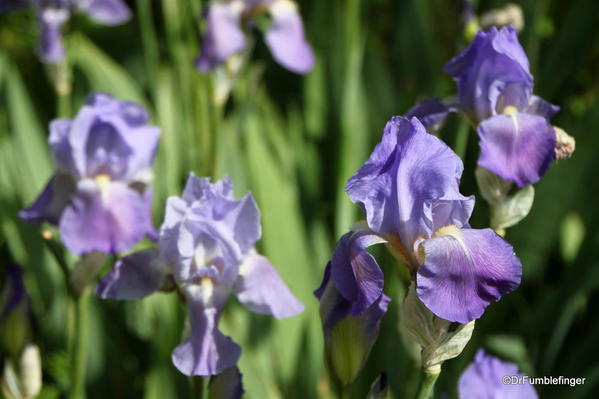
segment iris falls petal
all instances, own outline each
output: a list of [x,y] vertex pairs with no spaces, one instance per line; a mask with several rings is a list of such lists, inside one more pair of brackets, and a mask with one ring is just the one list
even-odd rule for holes
[[499,300],[502,296],[516,289],[520,283],[522,270],[520,261],[516,256],[511,245],[490,229],[477,230],[473,229],[459,229],[453,225],[442,229],[432,238],[424,241],[421,245],[424,257],[423,264],[417,269],[417,293],[422,302],[437,316],[450,321],[464,324],[480,317],[491,302]]

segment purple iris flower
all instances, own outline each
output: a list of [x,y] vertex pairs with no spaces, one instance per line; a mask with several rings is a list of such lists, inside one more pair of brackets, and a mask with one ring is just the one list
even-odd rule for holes
[[303,24],[296,4],[290,0],[225,0],[223,1],[213,1],[208,8],[206,16],[207,30],[202,42],[202,51],[196,63],[197,68],[201,71],[206,72],[222,64],[232,55],[242,52],[247,46],[246,32],[252,28],[257,17],[268,11],[273,23],[265,34],[265,41],[276,61],[284,67],[295,73],[304,74],[310,71],[314,64],[314,56],[311,48],[305,38]]
[[45,220],[59,227],[62,241],[71,252],[80,255],[95,251],[107,253],[119,253],[133,248],[146,234],[155,235],[151,220],[151,189],[149,185],[152,174],[151,170],[157,150],[160,131],[158,127],[148,125],[149,114],[143,107],[130,102],[120,101],[104,93],[95,93],[90,95],[74,119],[57,119],[51,122],[49,144],[58,169],[36,201],[28,208],[20,212],[20,218],[32,224],[39,224]]
[[491,229],[472,229],[468,223],[474,204],[474,198],[460,195],[459,185],[463,164],[457,155],[439,139],[427,133],[417,118],[394,117],[387,123],[382,140],[376,147],[369,159],[347,183],[346,190],[352,201],[361,205],[366,215],[367,223],[358,224],[349,235],[342,238],[335,251],[331,265],[331,274],[337,288],[342,296],[353,303],[351,311],[358,314],[372,305],[382,293],[383,275],[374,258],[364,250],[372,244],[386,242],[389,249],[414,271],[417,295],[429,310],[442,319],[465,324],[480,317],[488,305],[515,289],[520,284],[521,264],[511,246]]
[[524,376],[518,370],[517,366],[486,354],[483,349],[479,349],[476,354],[474,360],[463,373],[460,378],[458,388],[458,394],[460,399],[500,399],[504,398],[523,399],[537,399],[538,396],[533,386],[529,384],[504,384],[502,379],[507,376]]
[[[390,298],[380,292],[378,296],[369,307],[356,311],[356,301],[348,300],[338,289],[344,285],[338,285],[331,275],[332,261],[326,267],[321,285],[314,293],[320,302],[320,313],[324,333],[327,362],[331,375],[340,386],[350,385],[360,373],[378,336],[382,317],[387,311]],[[347,246],[351,233],[347,234],[341,240],[333,261],[344,262],[351,268],[350,261],[352,254]],[[356,247],[357,255],[353,258],[366,257],[373,259],[370,255]],[[347,351],[351,352],[353,356],[348,356]],[[353,360],[356,364],[350,364]]]
[[44,63],[55,64],[61,62],[65,56],[65,51],[61,36],[61,31],[62,27],[68,20],[73,11],[85,12],[93,21],[109,26],[121,24],[129,20],[131,16],[131,12],[127,5],[121,0],[29,0],[37,7],[41,33],[39,43],[40,57]]
[[235,365],[240,355],[240,347],[218,330],[218,322],[226,302],[231,293],[235,293],[239,301],[256,313],[269,314],[278,319],[293,316],[303,311],[303,305],[293,296],[269,261],[255,251],[254,246],[261,234],[259,212],[251,193],[239,200],[233,199],[231,182],[227,179],[211,184],[208,178],[198,178],[191,174],[187,181],[182,197],[170,197],[167,203],[165,218],[160,232],[159,249],[149,249],[138,252],[121,259],[111,273],[101,281],[96,292],[103,298],[130,300],[144,297],[174,281],[187,304],[191,335],[174,350],[172,356],[173,363],[183,374],[205,376],[216,375]]
[[478,164],[498,175],[505,180],[513,181],[520,187],[535,183],[541,178],[555,158],[556,137],[554,129],[549,120],[560,108],[553,105],[532,94],[533,78],[529,70],[529,62],[513,27],[505,27],[499,30],[493,26],[488,32],[479,31],[472,43],[461,53],[446,64],[445,71],[454,77],[457,84],[457,100],[443,111],[441,102],[432,100],[419,104],[409,111],[407,115],[419,117],[428,128],[437,128],[448,112],[459,110],[467,115],[477,129],[481,150]]

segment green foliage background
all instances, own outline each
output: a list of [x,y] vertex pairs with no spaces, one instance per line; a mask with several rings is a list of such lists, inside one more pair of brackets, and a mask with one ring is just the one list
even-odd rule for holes
[[[216,177],[231,175],[238,196],[252,189],[262,212],[263,236],[259,249],[268,256],[307,310],[299,317],[275,322],[269,317],[252,314],[231,300],[220,326],[243,347],[240,365],[248,398],[326,398],[332,395],[324,367],[318,304],[313,295],[337,238],[362,216],[344,193],[344,183],[369,155],[389,117],[405,113],[418,99],[454,94],[453,81],[441,71],[444,63],[466,45],[460,21],[461,1],[431,0],[308,0],[300,2],[307,32],[318,59],[315,69],[305,77],[294,76],[274,63],[260,38],[250,64],[243,72],[225,108],[213,105],[210,99],[211,79],[192,68],[197,51],[202,3],[198,0],[130,1],[135,17],[127,24],[113,29],[95,25],[79,15],[67,27],[68,52],[74,75],[71,117],[89,91],[100,90],[147,106],[163,133],[155,172],[154,222],[161,223],[166,196],[179,194],[188,172]],[[446,363],[436,390],[455,397],[457,380],[479,346],[518,365],[527,375],[587,377],[583,387],[537,386],[541,397],[586,398],[599,390],[599,321],[594,310],[599,304],[599,220],[597,168],[599,145],[599,3],[595,0],[521,0],[526,25],[520,39],[529,56],[537,94],[563,108],[552,121],[577,139],[577,149],[572,159],[556,163],[536,187],[536,200],[530,215],[506,234],[524,264],[522,288],[490,307],[476,326],[474,337],[460,357]],[[38,29],[32,12],[20,12],[0,17],[0,264],[13,259],[24,266],[27,287],[32,298],[33,339],[42,349],[45,387],[42,398],[57,398],[68,386],[67,326],[70,321],[63,278],[37,230],[20,223],[15,213],[35,198],[54,169],[46,143],[48,122],[59,114],[59,107],[46,70],[32,52]],[[184,309],[175,295],[160,294],[128,304],[91,298],[87,391],[89,398],[169,398],[189,396],[189,382],[170,363],[170,353],[182,337]],[[413,398],[420,376],[402,345],[397,330],[397,310],[405,293],[405,280],[390,257],[378,256],[387,276],[385,291],[394,301],[383,321],[380,338],[354,391],[354,398],[362,398],[378,372],[388,372],[393,398]],[[456,116],[439,134],[466,162],[461,192],[478,195],[473,174],[478,151],[476,134]],[[476,228],[488,226],[488,206],[479,199],[472,223]],[[506,4],[502,1],[479,1],[479,12]]]

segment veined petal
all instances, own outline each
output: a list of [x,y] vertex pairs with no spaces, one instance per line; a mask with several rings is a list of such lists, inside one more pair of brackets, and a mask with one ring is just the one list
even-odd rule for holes
[[[459,193],[459,182],[463,169],[462,161],[447,145],[437,138],[427,133],[421,123],[415,118],[393,117],[386,125],[382,141],[376,147],[369,159],[347,183],[346,190],[353,202],[360,203],[365,211],[369,227],[374,231],[385,236],[398,236],[405,247],[410,249],[417,236],[429,237],[433,231],[433,207],[437,201],[471,201]],[[463,220],[461,224],[466,224],[468,220]]]
[[480,317],[491,302],[499,300],[502,296],[516,289],[520,283],[522,270],[520,261],[515,254],[511,245],[490,229],[477,230],[473,229],[459,229],[453,225],[440,230],[435,237],[424,241],[421,245],[424,255],[424,263],[417,269],[417,293],[419,298],[434,314],[443,319],[464,324]]
[[160,289],[163,285],[170,271],[169,267],[160,257],[159,251],[155,249],[146,249],[124,257],[118,260],[110,273],[102,279],[96,288],[96,294],[104,299],[130,300],[142,298]]
[[245,257],[239,271],[239,276],[234,286],[234,290],[240,302],[254,312],[258,313],[271,315],[278,319],[294,316],[304,310],[304,306],[295,298],[268,259],[256,253],[251,253]]
[[184,374],[190,376],[200,376],[205,377],[219,374],[229,367],[234,367],[240,356],[241,348],[228,337],[224,336],[217,328],[220,315],[218,309],[214,307],[205,308],[202,303],[188,296],[188,313],[191,330],[191,336],[182,342],[172,353],[173,364]]
[[544,117],[523,113],[517,113],[510,115],[498,115],[483,121],[478,127],[481,151],[478,164],[507,180],[513,181],[520,187],[537,182],[547,170],[554,159],[555,155],[556,138],[554,129]]
[[314,65],[315,59],[312,49],[305,38],[303,23],[296,4],[289,0],[275,0],[270,4],[269,9],[272,19],[272,25],[265,35],[265,40],[273,56],[277,62],[289,70],[296,73],[304,74],[310,71]]
[[91,19],[99,23],[110,26],[117,25],[127,22],[131,17],[131,11],[127,5],[121,0],[79,0],[77,3],[78,8],[89,15]]
[[60,220],[61,237],[67,248],[75,254],[84,254],[95,250],[106,253],[119,253],[130,249],[142,239],[147,230],[149,216],[142,196],[137,192],[121,182],[109,182],[106,187],[102,188],[94,182],[88,179],[80,182],[77,193],[65,209]]
[[486,32],[480,31],[470,45],[460,54],[448,62],[445,67],[445,71],[453,76],[457,84],[460,107],[477,123],[499,112],[506,106],[511,105],[521,109],[527,105],[532,92],[533,78],[529,71],[529,62],[523,49],[518,41],[517,33],[513,27],[505,27],[500,30],[493,27]]
[[230,2],[217,2],[210,5],[207,16],[207,31],[202,41],[202,48],[201,53],[196,62],[196,66],[201,72],[206,72],[225,62],[230,56],[243,50],[246,45],[246,41],[244,33],[241,29],[241,15],[244,9],[243,3],[238,1],[232,1]]
[[374,257],[364,250],[368,247],[375,244],[386,242],[385,240],[370,231],[364,232],[349,232],[340,239],[333,253],[331,264],[331,273],[335,286],[344,298],[352,303],[351,314],[360,315],[374,303],[382,295],[384,283],[384,276]]
[[38,225],[45,221],[55,225],[58,224],[63,211],[76,191],[76,183],[74,178],[70,175],[62,173],[56,173],[50,180],[40,195],[31,206],[19,212],[19,217],[28,223]]

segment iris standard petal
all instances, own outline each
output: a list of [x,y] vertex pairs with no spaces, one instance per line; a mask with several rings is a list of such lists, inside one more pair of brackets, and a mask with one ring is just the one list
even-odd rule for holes
[[63,211],[69,202],[71,198],[76,192],[76,181],[71,175],[59,172],[52,177],[40,195],[31,206],[19,212],[19,217],[26,222],[34,225],[38,225],[45,221],[55,225],[58,224]]
[[481,153],[477,164],[491,171],[503,178],[514,182],[521,187],[537,182],[547,170],[555,157],[556,136],[553,127],[544,117],[523,113],[518,113],[511,115],[497,115],[482,122],[477,128],[480,141]]
[[99,23],[109,26],[118,25],[127,22],[131,17],[131,11],[124,1],[120,0],[79,0],[76,2],[80,11],[87,13],[91,19]]
[[480,348],[476,354],[474,361],[468,366],[459,379],[458,388],[458,395],[460,399],[506,398],[515,399],[537,399],[538,396],[534,388],[531,384],[517,384],[511,385],[504,382],[503,378],[515,376],[519,377],[523,376],[516,365],[501,360],[492,356],[488,355]]
[[40,9],[38,17],[40,23],[41,35],[39,41],[40,58],[45,63],[56,64],[62,61],[66,55],[61,35],[61,28],[67,22],[70,14],[68,8],[49,7]]
[[243,50],[246,45],[246,41],[244,33],[241,29],[241,17],[244,7],[241,2],[234,1],[232,2],[217,2],[210,5],[207,12],[207,30],[203,38],[201,52],[196,62],[196,66],[201,72],[206,72],[218,66],[223,63],[231,56]]
[[148,218],[147,207],[139,193],[121,182],[109,182],[106,187],[101,187],[90,179],[79,182],[77,193],[63,212],[60,222],[61,237],[67,248],[75,254],[84,254],[95,250],[107,253],[119,253],[130,249],[138,243],[147,232]]
[[360,315],[380,297],[383,291],[384,281],[384,276],[374,257],[364,250],[369,246],[386,241],[371,232],[349,232],[340,239],[333,253],[331,263],[331,274],[336,288],[344,298],[352,303],[351,314]]
[[130,300],[142,298],[160,289],[163,285],[170,271],[169,267],[160,257],[159,251],[155,249],[146,249],[124,257],[118,260],[109,274],[100,281],[96,288],[96,294],[104,299]]
[[437,200],[449,200],[465,201],[469,199],[459,193],[459,182],[463,169],[462,161],[447,145],[437,138],[427,133],[421,123],[415,118],[393,117],[386,125],[382,141],[376,147],[369,159],[347,183],[346,190],[353,202],[360,203],[365,211],[369,227],[374,231],[382,235],[399,237],[406,248],[410,249],[415,239],[420,236],[429,237],[432,233],[433,220],[432,207]]
[[440,318],[464,324],[480,317],[491,302],[499,300],[502,296],[516,289],[520,283],[522,270],[520,261],[514,253],[512,246],[490,229],[477,230],[471,229],[459,229],[454,226],[448,226],[438,232],[435,237],[424,241],[421,245],[425,261],[417,270],[416,280],[418,296],[428,309]]
[[234,367],[240,356],[241,348],[230,339],[222,334],[217,327],[220,314],[215,307],[205,308],[198,302],[192,302],[188,296],[188,312],[191,330],[191,336],[174,349],[172,356],[173,364],[184,374],[190,376],[201,376],[205,377],[219,374],[229,367]]
[[304,310],[304,306],[295,298],[281,278],[276,270],[266,258],[256,253],[251,253],[245,257],[239,271],[239,276],[233,288],[240,302],[254,312],[258,313],[271,315],[278,319],[294,316]]
[[48,141],[55,162],[60,170],[70,172],[77,177],[78,172],[74,162],[72,151],[69,140],[69,135],[73,120],[65,118],[61,118],[50,121],[50,133]]
[[153,126],[142,126],[124,130],[123,137],[128,146],[134,150],[127,160],[126,174],[125,179],[149,183],[151,179],[151,171],[158,149],[159,140],[161,132],[160,128]]
[[309,72],[313,68],[315,60],[312,49],[305,38],[303,23],[296,4],[289,0],[274,0],[269,7],[269,11],[272,17],[272,26],[265,34],[265,40],[273,56],[277,62],[289,70],[299,74],[304,74]]
[[260,213],[251,192],[238,200],[234,199],[232,191],[232,183],[228,177],[211,184],[210,178],[197,178],[192,172],[188,177],[182,199],[186,202],[194,217],[210,220],[224,228],[230,229],[242,253],[247,253],[261,236]]
[[470,45],[460,54],[448,62],[445,67],[445,71],[454,77],[458,88],[458,98],[460,106],[476,123],[499,112],[506,106],[511,105],[520,109],[527,105],[532,91],[533,79],[529,71],[529,63],[525,53],[518,41],[517,32],[511,27],[505,27],[499,30],[493,27],[486,32],[480,31]]

